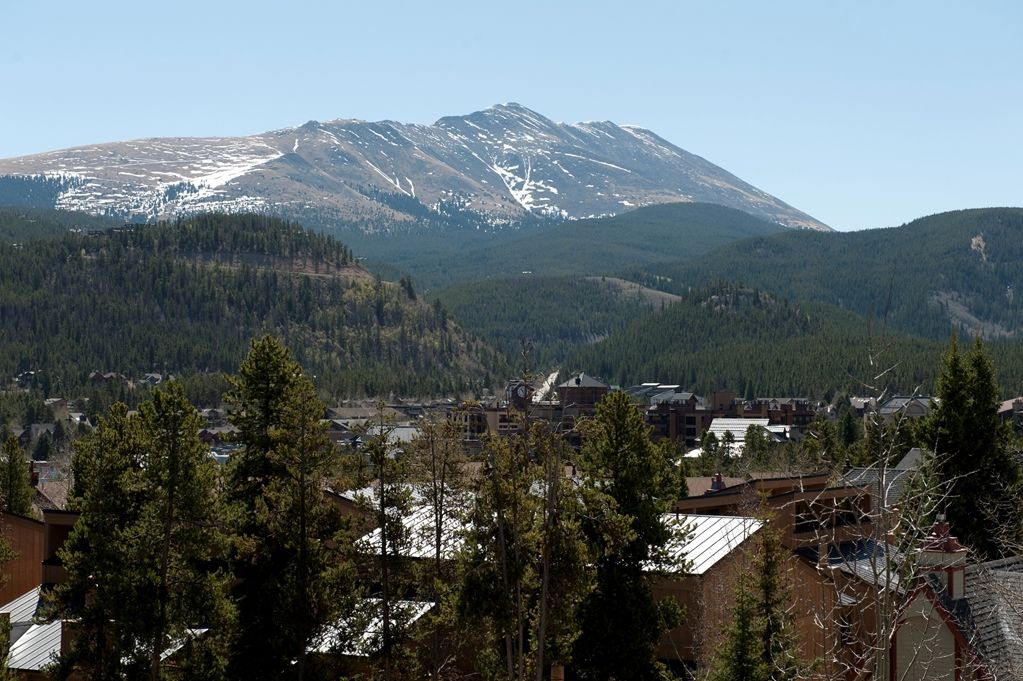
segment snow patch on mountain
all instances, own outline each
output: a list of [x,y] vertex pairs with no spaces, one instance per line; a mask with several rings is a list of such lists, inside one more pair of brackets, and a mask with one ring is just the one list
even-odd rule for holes
[[535,216],[571,218],[613,214],[629,207],[676,201],[706,201],[733,207],[788,226],[827,229],[821,223],[712,164],[673,145],[644,128],[601,121],[559,124],[518,104],[509,103],[463,116],[444,117],[431,126],[341,119],[240,138],[159,138],[89,146],[0,161],[0,176],[75,177],[62,186],[55,203],[63,208],[130,216],[167,217],[202,210],[315,210],[317,215],[352,220],[374,219],[374,227],[430,216],[442,221],[462,215],[487,226],[502,226]]

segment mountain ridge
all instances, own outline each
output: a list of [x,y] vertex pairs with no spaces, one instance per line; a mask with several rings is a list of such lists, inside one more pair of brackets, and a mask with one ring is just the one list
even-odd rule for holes
[[152,220],[209,211],[270,213],[311,222],[350,222],[370,231],[422,219],[497,227],[538,219],[573,219],[616,214],[637,206],[683,201],[718,203],[789,227],[828,230],[827,226],[699,156],[690,153],[645,128],[603,121],[568,124],[555,122],[519,104],[509,103],[461,116],[444,116],[431,125],[338,118],[243,137],[151,138],[83,146],[0,160],[0,199],[9,204],[22,197],[35,208],[55,207],[128,218]]

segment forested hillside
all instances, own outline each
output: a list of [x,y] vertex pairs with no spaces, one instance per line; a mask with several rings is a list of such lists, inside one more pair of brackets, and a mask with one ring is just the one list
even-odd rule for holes
[[635,276],[648,283],[677,293],[719,280],[740,281],[793,300],[819,300],[887,323],[903,331],[935,339],[947,339],[952,326],[990,338],[1019,337],[1023,330],[1023,208],[992,208],[943,213],[922,218],[898,228],[845,233],[789,232],[746,240],[715,250],[697,260],[666,265],[651,265]]
[[544,370],[563,361],[576,347],[600,340],[650,310],[650,304],[634,295],[623,293],[618,286],[599,278],[563,277],[523,277],[515,279],[496,279],[459,284],[437,292],[436,296],[455,317],[464,328],[483,338],[511,357],[520,353],[524,342],[528,344],[530,369]]
[[73,234],[20,246],[0,245],[0,376],[8,377],[25,370],[41,370],[51,392],[82,385],[91,370],[137,376],[144,372],[182,373],[231,370],[244,356],[251,338],[268,332],[285,338],[295,354],[316,375],[319,388],[338,396],[354,395],[454,393],[476,385],[490,385],[488,372],[502,362],[487,346],[462,332],[439,303],[430,305],[419,298],[408,281],[401,285],[377,280],[354,262],[349,248],[330,238],[308,232],[296,225],[265,217],[210,215],[174,223],[118,229],[100,236]]
[[552,225],[540,224],[506,232],[485,240],[477,233],[450,229],[398,240],[384,237],[375,242],[360,238],[360,252],[408,272],[423,286],[438,287],[457,282],[518,276],[550,276],[614,274],[653,263],[672,262],[692,258],[739,239],[790,230],[740,211],[712,204],[676,203],[641,208],[612,217],[581,220]]
[[37,208],[16,208],[0,207],[0,243],[10,243],[66,234],[71,230],[100,230],[107,229],[120,225],[120,221],[110,218],[75,212]]
[[[910,337],[823,302],[793,303],[756,289],[731,284],[689,292],[681,301],[640,318],[600,342],[578,348],[566,362],[573,369],[582,369],[623,385],[652,381],[673,382],[702,393],[724,386],[747,396],[796,395],[821,398],[843,391],[856,395],[884,390],[890,392],[933,391],[939,359],[948,343]],[[1017,342],[992,343],[992,352],[1004,392],[1015,395],[1023,386],[1023,354]]]

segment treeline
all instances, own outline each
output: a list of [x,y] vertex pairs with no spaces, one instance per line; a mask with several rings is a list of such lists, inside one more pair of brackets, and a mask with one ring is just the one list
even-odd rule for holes
[[413,300],[414,290],[377,280],[353,263],[349,249],[332,239],[305,231],[295,225],[266,217],[210,215],[152,227],[140,226],[99,236],[75,234],[29,244],[24,248],[0,247],[0,375],[9,377],[26,370],[40,370],[43,393],[54,394],[85,385],[90,370],[114,371],[135,377],[150,371],[179,374],[229,372],[244,355],[250,339],[266,332],[281,335],[316,375],[318,385],[331,396],[388,394],[452,394],[489,384],[488,369],[501,365],[498,355],[481,342],[460,331],[442,305]]
[[70,230],[102,230],[117,226],[120,222],[109,218],[90,215],[83,213],[49,209],[33,208],[16,208],[0,207],[0,242],[9,243],[21,242],[66,234]]
[[[639,412],[622,392],[605,398],[583,435],[583,449],[575,455],[558,432],[533,422],[519,437],[487,439],[478,466],[466,464],[457,422],[427,423],[418,439],[398,450],[388,442],[386,422],[368,431],[361,450],[337,450],[320,424],[323,407],[310,380],[279,341],[268,337],[255,341],[226,394],[239,448],[220,473],[197,437],[199,418],[176,383],[158,391],[131,416],[124,405],[114,405],[91,434],[78,441],[71,506],[81,514],[60,555],[69,579],[57,587],[47,616],[76,620],[51,674],[89,678],[319,679],[334,678],[537,678],[553,667],[571,667],[580,679],[632,678],[652,681],[666,677],[654,654],[657,640],[683,616],[672,600],[654,600],[647,575],[684,573],[688,563],[675,553],[687,530],[666,525],[664,513],[683,491],[676,452],[651,444]],[[358,508],[340,503],[336,490],[361,488]],[[570,460],[584,473],[577,481],[562,477]]]

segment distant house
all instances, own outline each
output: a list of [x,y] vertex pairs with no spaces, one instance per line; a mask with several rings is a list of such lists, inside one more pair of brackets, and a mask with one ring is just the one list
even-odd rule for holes
[[757,427],[769,432],[770,422],[768,418],[714,418],[706,432],[714,435],[719,443],[725,442],[727,432],[731,434],[732,442],[728,454],[732,456],[741,456],[745,446],[745,440],[747,432],[750,427]]
[[1023,433],[1023,397],[1016,397],[1005,401],[999,406],[998,415],[1001,421],[1010,423],[1014,432],[1019,433]]
[[601,380],[584,373],[580,373],[557,386],[556,390],[561,404],[564,409],[574,406],[582,410],[592,413],[596,405],[610,390],[610,386]]
[[66,419],[68,415],[69,406],[66,399],[58,397],[44,399],[44,406],[48,409],[52,411],[55,419],[60,420]]
[[335,443],[341,443],[348,444],[354,441],[357,437],[357,432],[350,427],[346,422],[340,419],[325,419],[320,422],[325,424],[328,437]]
[[89,375],[90,382],[95,385],[102,385],[117,382],[128,384],[128,379],[123,374],[116,372],[106,372],[92,371]]
[[162,383],[164,379],[162,374],[154,372],[145,373],[139,382],[142,385],[153,387]]
[[23,449],[27,449],[31,447],[45,434],[53,436],[56,426],[52,423],[34,423],[25,428],[18,436],[19,444]]
[[853,411],[858,417],[863,418],[869,414],[877,410],[877,399],[874,397],[850,397],[850,406]]
[[932,398],[925,396],[895,396],[885,402],[879,407],[878,412],[885,421],[890,421],[900,418],[920,419],[926,417],[930,412],[935,402]]
[[205,444],[211,447],[215,447],[225,444],[229,442],[234,433],[238,432],[238,428],[231,424],[216,426],[208,426],[201,429],[198,433],[198,438]]

